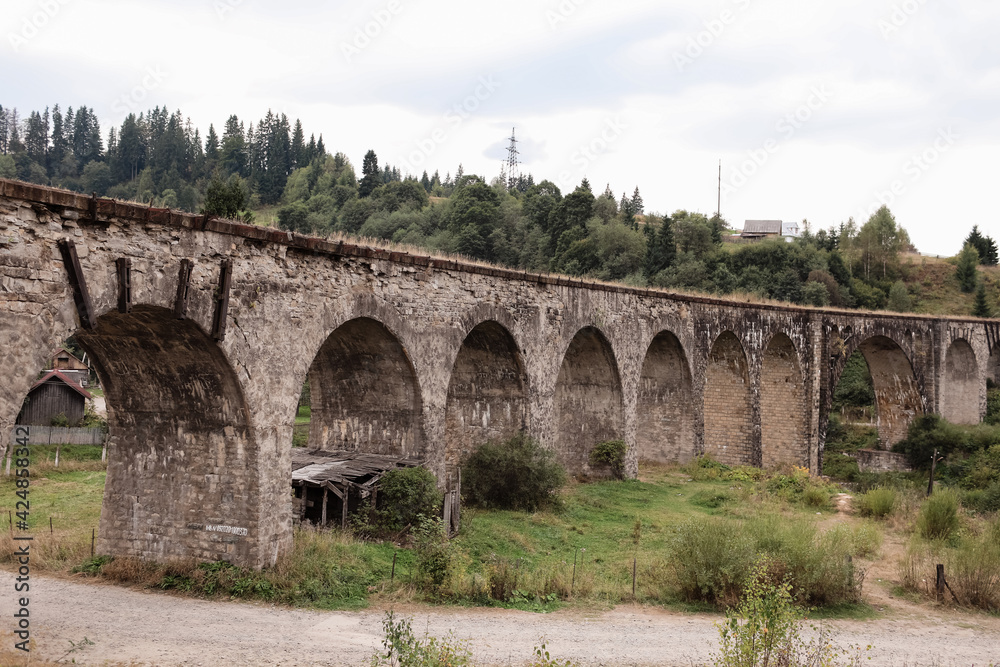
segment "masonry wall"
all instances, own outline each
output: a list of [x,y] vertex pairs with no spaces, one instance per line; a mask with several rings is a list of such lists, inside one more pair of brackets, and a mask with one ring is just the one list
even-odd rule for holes
[[[818,473],[829,401],[847,354],[862,346],[883,367],[879,411],[895,435],[914,414],[939,409],[947,346],[960,328],[971,341],[980,369],[987,369],[994,338],[978,322],[842,313],[691,297],[488,268],[309,239],[271,230],[138,207],[0,180],[0,357],[7,382],[0,383],[0,446],[6,446],[22,400],[50,351],[77,332],[101,368],[111,415],[109,474],[102,514],[100,549],[158,559],[179,556],[222,558],[259,566],[272,564],[291,539],[290,445],[298,397],[307,375],[314,387],[314,445],[415,453],[440,475],[480,438],[522,427],[555,451],[573,473],[586,473],[589,448],[606,438],[626,440],[628,473],[635,475],[639,456],[682,462],[706,450],[733,464],[805,459]],[[58,243],[68,238],[75,246],[91,300],[94,329],[82,320]],[[233,266],[224,337],[213,339],[213,318],[218,310],[222,263]],[[788,396],[806,415],[800,431],[773,430],[775,409]],[[133,309],[121,313],[115,261],[130,259]],[[174,318],[182,259],[193,263],[185,318]],[[764,352],[779,333],[789,340],[776,358]],[[795,384],[792,357],[802,377],[800,390],[783,394],[776,387]],[[877,336],[893,345],[870,343]]]

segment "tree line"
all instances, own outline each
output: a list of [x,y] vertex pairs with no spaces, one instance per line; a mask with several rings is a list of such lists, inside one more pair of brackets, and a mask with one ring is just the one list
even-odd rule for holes
[[[915,299],[905,283],[899,254],[912,247],[908,235],[884,205],[862,224],[852,220],[813,234],[806,220],[801,237],[734,246],[722,243],[731,226],[724,218],[679,209],[669,214],[646,211],[639,188],[618,197],[609,184],[597,195],[587,179],[565,194],[555,183],[524,174],[514,182],[467,173],[460,164],[454,174],[424,173],[418,178],[380,161],[373,149],[363,156],[360,179],[350,159],[341,152],[328,153],[322,135],[306,135],[301,123],[270,111],[255,124],[230,115],[219,134],[211,124],[204,138],[182,114],[159,107],[126,117],[120,126],[110,128],[105,143],[94,111],[83,106],[63,112],[58,105],[21,119],[16,109],[0,108],[0,175],[113,197],[252,221],[254,211],[274,206],[280,228],[310,234],[343,233],[410,245],[425,250],[457,254],[518,269],[722,295],[740,293],[801,304],[910,311]],[[966,242],[974,261],[971,279],[957,274],[963,289],[978,289],[978,264],[997,264],[997,244],[974,228]]]

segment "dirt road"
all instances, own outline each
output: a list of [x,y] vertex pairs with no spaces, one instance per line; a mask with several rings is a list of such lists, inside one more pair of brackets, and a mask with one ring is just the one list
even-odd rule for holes
[[[191,599],[165,593],[138,591],[114,586],[43,577],[31,577],[31,625],[39,653],[51,660],[63,656],[72,645],[86,638],[94,643],[68,655],[64,662],[98,665],[108,662],[159,666],[272,665],[364,665],[380,642],[383,611],[347,612],[302,611],[268,605]],[[532,656],[532,650],[544,635],[551,655],[586,665],[689,665],[706,663],[717,642],[716,617],[672,613],[648,607],[624,606],[605,612],[564,611],[545,615],[517,611],[416,607],[396,610],[411,619],[415,633],[442,636],[452,630],[457,638],[468,639],[478,665],[524,665]],[[922,607],[894,612],[890,619],[864,622],[840,621],[830,623],[839,644],[873,645],[871,665],[1000,665],[1000,619],[976,614],[944,613]],[[8,642],[13,625],[13,574],[2,572],[0,580],[0,632]]]

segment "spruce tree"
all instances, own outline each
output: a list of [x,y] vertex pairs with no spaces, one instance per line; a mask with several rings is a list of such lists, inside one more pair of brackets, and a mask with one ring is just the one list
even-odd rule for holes
[[970,243],[966,243],[958,257],[958,261],[955,275],[958,280],[961,290],[967,293],[972,292],[976,287],[978,272],[977,268],[979,261],[979,254],[975,247]]
[[993,310],[988,299],[985,285],[983,281],[979,281],[976,289],[974,306],[971,314],[976,317],[989,318],[993,316]]
[[359,184],[358,194],[359,198],[367,198],[382,182],[382,175],[378,166],[378,161],[377,156],[374,150],[369,150],[365,155],[363,160],[362,171],[363,177]]
[[659,273],[672,265],[676,257],[676,246],[674,238],[671,218],[665,217],[655,235],[650,238],[647,247],[647,252],[644,270],[647,279],[651,279]]

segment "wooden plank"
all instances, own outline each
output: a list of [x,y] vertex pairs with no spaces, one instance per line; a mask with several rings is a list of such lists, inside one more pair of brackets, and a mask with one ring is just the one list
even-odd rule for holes
[[59,247],[68,273],[69,281],[73,290],[76,307],[83,327],[87,329],[94,329],[97,325],[91,300],[75,245],[72,241],[67,239],[59,242]]
[[323,496],[321,512],[321,526],[325,527],[327,523],[327,509],[328,493],[328,489],[324,487],[323,492]]
[[184,320],[187,316],[189,291],[190,287],[190,280],[193,268],[193,262],[189,259],[182,259],[180,264],[177,293],[175,303],[175,318]]
[[120,258],[116,260],[116,264],[119,287],[118,304],[118,312],[124,314],[130,313],[132,309],[131,259],[127,258]]
[[226,332],[226,325],[232,277],[232,264],[231,260],[224,260],[221,265],[220,276],[212,327],[212,338],[218,341],[224,340]]

